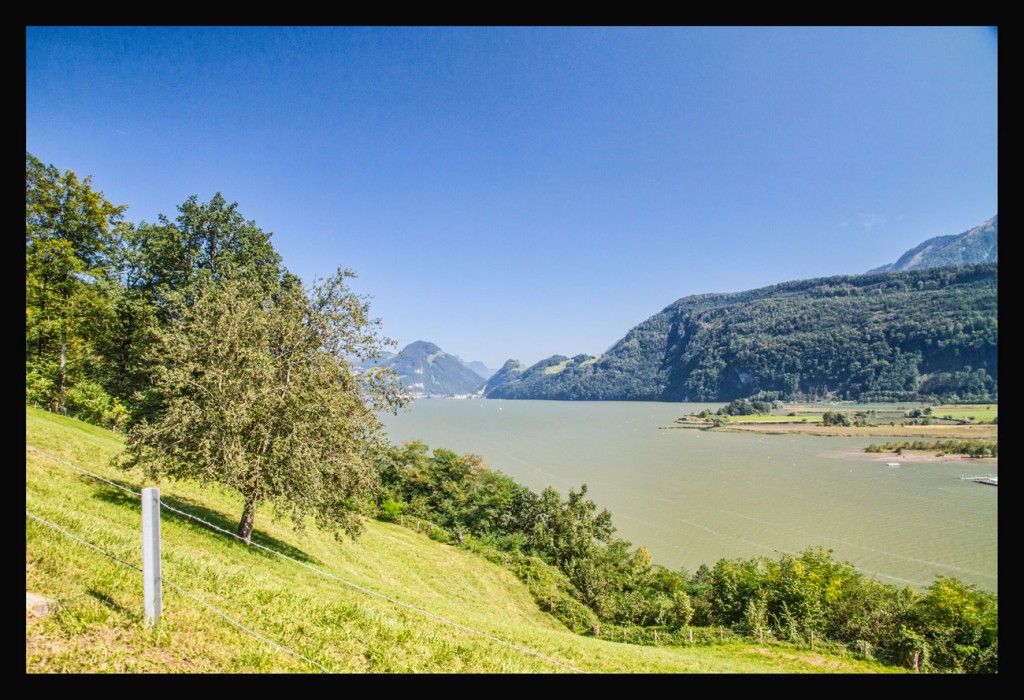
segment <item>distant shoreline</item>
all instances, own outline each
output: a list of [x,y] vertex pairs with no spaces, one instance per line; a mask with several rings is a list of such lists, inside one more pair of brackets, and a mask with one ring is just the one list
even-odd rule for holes
[[[757,424],[746,424],[736,423],[708,429],[716,431],[747,432],[762,434],[803,434],[836,437],[901,438],[964,439],[998,440],[998,426],[990,424],[956,425],[948,425],[844,426],[823,426],[819,424],[806,423],[774,424],[769,423]],[[685,429],[690,426],[679,426]]]
[[998,458],[988,457],[971,457],[966,455],[948,454],[938,455],[930,452],[905,450],[902,454],[892,453],[869,453],[863,452],[859,453],[868,461],[915,463],[949,463],[947,462],[978,464],[998,464]]
[[865,461],[885,463],[953,463],[977,465],[998,465],[998,458],[990,457],[972,457],[960,454],[947,454],[939,455],[933,452],[912,450],[905,450],[901,455],[894,452],[882,453],[869,453],[857,448],[847,448],[827,451],[827,456],[834,458],[852,461]]

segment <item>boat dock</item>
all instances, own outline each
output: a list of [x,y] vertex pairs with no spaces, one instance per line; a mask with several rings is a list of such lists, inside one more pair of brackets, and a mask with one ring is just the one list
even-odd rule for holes
[[997,486],[998,484],[997,475],[971,476],[961,475],[959,479],[973,481],[977,483],[987,484]]

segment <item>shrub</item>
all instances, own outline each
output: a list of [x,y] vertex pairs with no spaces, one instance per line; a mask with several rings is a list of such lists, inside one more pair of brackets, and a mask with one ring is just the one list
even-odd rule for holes
[[90,381],[81,381],[69,389],[66,394],[68,408],[77,413],[77,417],[82,420],[97,425],[107,425],[106,420],[111,409],[111,398],[98,383]]
[[404,503],[388,498],[382,504],[380,510],[379,519],[388,522],[398,522],[401,516],[404,512]]

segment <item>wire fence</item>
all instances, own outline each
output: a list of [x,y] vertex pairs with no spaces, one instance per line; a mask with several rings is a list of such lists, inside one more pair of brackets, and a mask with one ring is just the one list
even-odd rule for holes
[[[319,575],[343,584],[364,594],[376,597],[474,635],[482,637],[522,653],[528,654],[575,673],[589,673],[535,651],[512,643],[481,631],[466,626],[426,610],[375,591],[371,590],[258,543],[246,540],[235,533],[222,528],[194,515],[169,505],[161,499],[161,507],[249,545],[299,565]],[[30,445],[26,445],[26,449],[57,462],[128,493],[141,497],[141,492],[117,483],[57,457],[48,454]],[[196,598],[162,576],[162,581],[167,583],[182,593],[209,608],[240,628],[287,652],[304,659],[328,672],[326,668],[250,630],[207,603]],[[120,561],[91,544],[61,530],[71,537],[99,551],[105,555]],[[139,568],[125,562],[121,562],[141,572]],[[36,519],[42,521],[36,516],[28,514]]]
[[[165,577],[161,577],[161,582],[168,585],[187,597],[197,602],[216,613],[235,626],[256,638],[261,640],[280,650],[297,657],[329,673],[329,669],[305,656],[278,643],[243,625],[230,617],[220,610],[190,593]],[[94,550],[118,563],[142,573],[141,568],[116,557],[103,549],[26,510],[26,515],[40,523],[58,531],[68,537]]]

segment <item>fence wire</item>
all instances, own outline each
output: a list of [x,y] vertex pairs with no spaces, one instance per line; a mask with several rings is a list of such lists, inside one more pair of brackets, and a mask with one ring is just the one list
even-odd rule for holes
[[[246,542],[245,538],[196,516],[169,505],[161,499],[161,507],[165,509],[197,522],[211,529],[308,569],[320,575],[348,586],[355,590],[387,601],[393,604],[413,611],[466,632],[482,637],[520,652],[531,655],[573,672],[584,674],[589,672],[581,670],[535,651],[512,643],[466,626],[436,614],[378,592],[363,587],[258,543],[250,541]],[[48,454],[26,444],[27,449],[53,460],[124,491],[141,496],[141,492],[135,491],[115,482],[111,481],[66,461]]]
[[[161,577],[160,581],[170,586],[184,595],[216,613],[233,625],[254,637],[263,641],[278,649],[305,661],[319,668],[327,673],[332,673],[327,668],[303,655],[280,644],[243,625],[230,617],[220,610],[190,593],[165,577]],[[141,568],[116,557],[97,546],[38,516],[26,510],[26,515],[31,518],[62,533],[66,536],[84,545],[117,562],[141,573]]]

